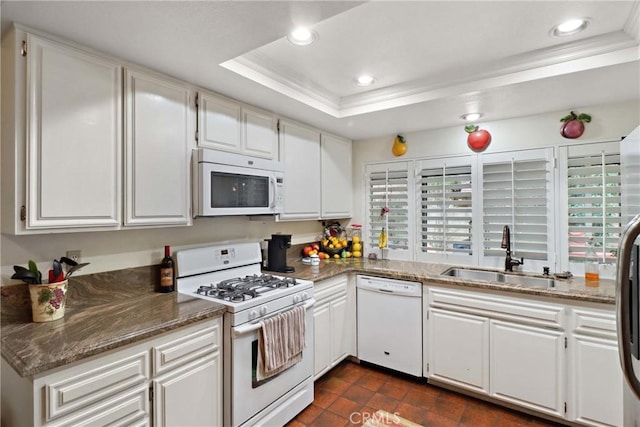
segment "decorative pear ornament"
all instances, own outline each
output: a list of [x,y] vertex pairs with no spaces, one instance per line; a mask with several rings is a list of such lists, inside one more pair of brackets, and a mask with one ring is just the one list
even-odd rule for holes
[[392,147],[392,151],[393,155],[397,157],[401,156],[405,154],[407,150],[406,141],[404,137],[400,135],[397,135],[394,140],[393,146]]

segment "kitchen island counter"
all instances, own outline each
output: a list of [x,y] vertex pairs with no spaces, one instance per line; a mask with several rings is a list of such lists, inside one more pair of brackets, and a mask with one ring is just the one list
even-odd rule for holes
[[31,309],[27,285],[10,285],[0,288],[2,296],[0,309],[2,356],[16,371],[20,376],[30,376],[145,339],[209,318],[221,315],[225,309],[223,305],[197,298],[186,297],[175,292],[163,294],[153,291],[158,269],[154,266],[150,266],[74,277],[70,278],[65,316],[59,320],[42,323],[31,322]]
[[470,288],[509,292],[578,301],[609,304],[615,304],[615,281],[608,279],[600,279],[598,287],[587,286],[583,277],[573,277],[569,279],[555,279],[555,286],[550,288],[537,288],[508,283],[501,283],[444,276],[442,273],[455,265],[391,260],[370,260],[366,258],[356,258],[333,260],[322,260],[319,266],[304,265],[299,258],[290,257],[288,264],[295,268],[295,272],[287,274],[288,276],[315,281],[319,281],[345,273],[353,273],[386,277],[404,280],[417,281],[427,284],[440,285],[449,285]]

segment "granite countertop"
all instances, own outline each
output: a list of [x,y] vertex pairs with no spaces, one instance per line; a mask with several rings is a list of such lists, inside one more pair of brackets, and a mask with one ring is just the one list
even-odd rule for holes
[[[573,277],[569,279],[556,279],[554,287],[545,289],[528,287],[516,284],[491,282],[458,278],[440,275],[453,265],[390,260],[370,260],[366,258],[357,258],[334,260],[322,260],[319,266],[312,266],[302,263],[300,257],[289,257],[287,264],[295,268],[295,272],[284,275],[304,279],[318,281],[344,273],[352,272],[420,282],[438,285],[448,285],[474,289],[485,289],[569,300],[609,304],[615,304],[615,280],[600,279],[598,287],[587,286],[583,277]],[[519,273],[523,275],[530,275],[526,273]]]
[[151,337],[209,318],[221,315],[225,309],[223,305],[197,298],[186,297],[175,292],[164,294],[154,292],[153,283],[157,283],[157,268],[149,266],[70,278],[64,319],[37,324],[31,321],[31,309],[27,285],[9,285],[1,287],[0,316],[1,352],[4,359],[22,376],[31,376],[72,362]]
[[[143,267],[74,277],[70,279],[66,312],[63,319],[44,323],[32,323],[27,285],[13,285],[0,287],[0,328],[2,356],[21,376],[32,376],[60,366],[222,314],[226,310],[223,305],[197,298],[192,298],[176,293],[162,294],[154,292],[154,284],[158,282],[156,266]],[[615,281],[602,279],[598,287],[586,286],[584,279],[577,277],[567,280],[556,280],[556,287],[547,289],[529,288],[518,285],[461,279],[440,275],[452,265],[401,261],[358,259],[325,260],[318,266],[304,265],[299,257],[289,257],[289,262],[296,272],[284,275],[314,281],[324,280],[344,273],[359,273],[440,285],[447,285],[473,289],[484,289],[596,303],[615,304]]]

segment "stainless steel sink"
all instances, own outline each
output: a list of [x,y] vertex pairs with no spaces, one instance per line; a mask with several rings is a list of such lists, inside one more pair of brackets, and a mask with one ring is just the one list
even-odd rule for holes
[[445,271],[442,275],[464,279],[475,280],[479,280],[492,282],[516,284],[524,287],[535,288],[542,288],[546,289],[555,285],[554,279],[545,277],[527,276],[501,272],[452,267]]

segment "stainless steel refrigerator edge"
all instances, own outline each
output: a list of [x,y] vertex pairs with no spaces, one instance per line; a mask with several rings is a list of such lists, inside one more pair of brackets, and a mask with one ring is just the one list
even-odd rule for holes
[[616,302],[619,356],[625,379],[624,390],[624,426],[640,427],[640,315],[638,311],[640,307],[640,264],[639,260],[640,246],[640,191],[640,126],[630,133],[621,143],[622,218],[624,222],[630,221],[622,232],[618,249]]

